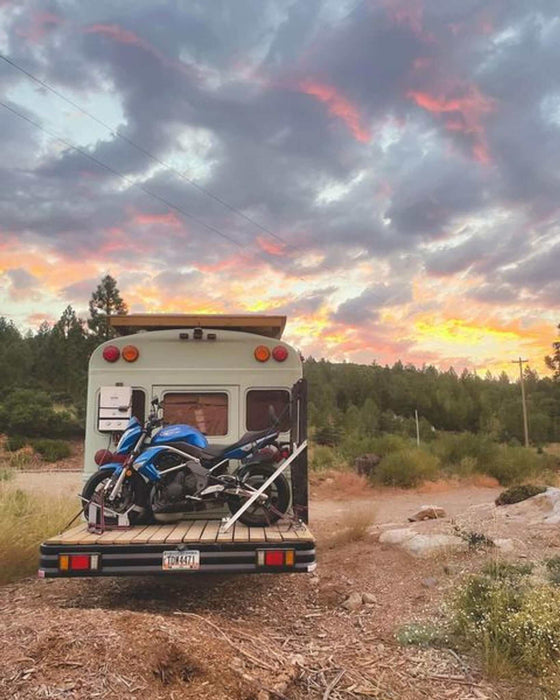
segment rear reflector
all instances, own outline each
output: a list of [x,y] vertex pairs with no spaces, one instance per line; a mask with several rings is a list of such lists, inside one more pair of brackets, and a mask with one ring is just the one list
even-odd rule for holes
[[293,567],[295,563],[295,553],[293,549],[288,550],[284,549],[262,549],[257,551],[257,565],[261,567]]
[[269,360],[271,354],[269,348],[263,345],[260,345],[255,348],[254,352],[254,356],[257,361],[261,362],[265,362]]
[[60,554],[58,561],[60,571],[96,571],[99,567],[99,554]]
[[272,355],[275,360],[279,362],[283,362],[287,359],[288,355],[288,350],[283,346],[277,346],[272,350]]
[[112,363],[117,361],[120,357],[120,353],[119,348],[113,345],[109,345],[104,348],[102,354],[103,358],[108,362]]

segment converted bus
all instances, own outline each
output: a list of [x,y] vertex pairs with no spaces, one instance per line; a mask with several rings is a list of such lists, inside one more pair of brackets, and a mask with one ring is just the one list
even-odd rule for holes
[[267,527],[249,527],[238,522],[228,526],[223,509],[189,513],[189,519],[164,523],[137,525],[100,531],[84,521],[41,544],[39,577],[102,576],[150,574],[174,575],[178,572],[164,570],[165,553],[176,551],[196,552],[197,565],[190,573],[233,572],[309,572],[315,569],[315,543],[308,524],[307,439],[307,398],[300,354],[281,339],[286,320],[285,316],[173,315],[116,315],[108,320],[118,336],[98,346],[90,358],[89,369],[84,464],[84,481],[96,470],[96,453],[115,446],[132,415],[143,422],[153,400],[157,398],[163,411],[164,424],[187,423],[202,431],[212,446],[235,443],[246,431],[262,430],[270,424],[269,406],[282,418],[280,440],[296,453],[286,470],[291,492],[290,517]]

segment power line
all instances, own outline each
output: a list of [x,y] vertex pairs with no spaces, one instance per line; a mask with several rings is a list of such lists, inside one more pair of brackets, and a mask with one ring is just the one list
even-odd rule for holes
[[86,115],[107,130],[114,136],[119,138],[155,162],[184,180],[199,191],[258,228],[265,233],[289,247],[296,249],[298,248],[280,236],[206,188],[198,184],[183,173],[159,158],[143,147],[113,128],[77,103],[3,54],[0,54],[0,58],[8,64],[25,75],[29,78],[81,112]]
[[29,117],[3,102],[0,100],[0,105],[12,113],[63,144],[68,148],[74,150],[83,156],[114,175],[120,178],[131,186],[136,187],[148,195],[169,207],[179,212],[184,216],[232,243],[242,249],[247,248],[242,243],[224,233],[219,229],[203,221],[194,215],[147,188],[143,184],[135,182],[123,174],[98,159],[86,151],[66,140]]

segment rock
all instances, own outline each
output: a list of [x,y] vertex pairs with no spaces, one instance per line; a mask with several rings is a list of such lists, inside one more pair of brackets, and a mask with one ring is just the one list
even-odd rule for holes
[[377,598],[372,594],[368,593],[364,593],[363,595],[362,593],[362,600],[363,604],[377,604],[378,602]]
[[417,536],[417,533],[413,530],[409,528],[399,528],[397,529],[384,531],[379,537],[379,542],[382,544],[394,544],[398,545]]
[[496,547],[502,551],[508,553],[513,552],[515,548],[513,540],[501,538],[497,538],[493,540]]
[[342,604],[342,607],[350,611],[354,611],[358,609],[362,606],[362,595],[356,592],[352,592],[348,597]]
[[434,577],[430,577],[426,578],[421,581],[421,585],[426,588],[433,588],[437,585],[438,581],[438,579]]
[[405,539],[401,544],[402,548],[414,555],[419,557],[428,556],[443,551],[466,551],[469,544],[459,537],[451,535],[439,534],[423,535],[415,534],[414,538]]
[[371,454],[365,454],[356,458],[354,461],[354,467],[357,473],[364,476],[370,476],[374,473],[375,469],[380,463],[381,459],[378,455],[369,453]]
[[409,522],[421,521],[431,519],[437,519],[446,517],[446,513],[443,508],[438,506],[432,505],[423,505],[414,515],[408,518]]

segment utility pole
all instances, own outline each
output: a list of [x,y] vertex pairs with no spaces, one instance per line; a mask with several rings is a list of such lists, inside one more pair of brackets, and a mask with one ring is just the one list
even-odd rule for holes
[[419,424],[418,413],[417,409],[415,409],[415,413],[416,431],[416,437],[417,445],[419,448],[420,444],[420,437]]
[[522,397],[523,419],[524,427],[525,447],[529,448],[529,439],[528,426],[527,411],[525,389],[524,385],[523,368],[523,364],[529,361],[526,359],[522,359],[520,356],[517,360],[511,362],[519,365],[520,380]]

